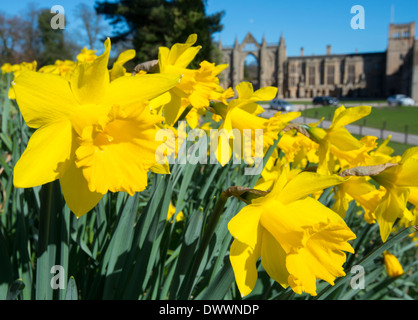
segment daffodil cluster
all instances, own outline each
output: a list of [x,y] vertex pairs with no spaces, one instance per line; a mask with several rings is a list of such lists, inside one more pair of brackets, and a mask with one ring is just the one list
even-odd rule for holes
[[[78,218],[90,211],[107,192],[125,192],[131,195],[145,190],[149,173],[170,174],[170,167],[157,161],[156,152],[163,142],[167,154],[179,155],[179,141],[186,139],[179,127],[179,120],[185,120],[190,128],[199,128],[208,133],[215,124],[220,134],[208,142],[215,147],[215,158],[223,167],[232,159],[243,159],[252,166],[258,165],[254,159],[264,159],[270,150],[270,155],[254,188],[265,193],[252,200],[230,220],[228,227],[233,239],[230,249],[230,258],[239,291],[244,297],[252,291],[257,280],[257,268],[259,260],[269,276],[284,287],[290,287],[295,293],[315,295],[318,278],[333,285],[336,278],[345,275],[346,253],[355,253],[350,242],[357,237],[343,219],[351,202],[355,202],[363,211],[364,219],[369,223],[379,223],[381,240],[386,241],[397,222],[405,226],[417,224],[418,188],[418,147],[410,148],[401,156],[392,156],[393,150],[387,146],[389,139],[378,145],[376,137],[367,136],[357,139],[344,127],[370,114],[372,107],[364,106],[348,108],[342,106],[336,109],[330,128],[321,128],[318,123],[309,125],[297,123],[300,112],[277,113],[268,119],[259,116],[266,110],[259,104],[276,98],[278,88],[268,87],[255,90],[250,82],[242,82],[234,88],[221,88],[218,76],[228,66],[202,61],[198,69],[188,68],[201,48],[196,45],[197,35],[191,34],[185,42],[159,48],[157,59],[138,65],[132,73],[123,66],[135,58],[136,50],[128,50],[121,53],[109,69],[110,39],[104,41],[104,52],[98,56],[95,51],[84,48],[77,57],[77,61],[57,61],[36,71],[36,62],[18,66],[4,65],[1,71],[15,73],[9,97],[15,99],[26,124],[35,130],[14,169],[14,187],[30,188],[58,180],[68,207]],[[330,188],[334,190],[334,202],[329,208],[318,200],[323,191]],[[156,138],[160,129],[170,130],[176,139],[159,142]],[[171,204],[166,218],[170,221],[176,210]],[[176,220],[188,218],[179,211]]]
[[[355,253],[349,242],[357,237],[345,223],[343,219],[352,200],[362,209],[364,218],[368,223],[378,223],[382,240],[386,241],[396,222],[402,226],[409,226],[417,223],[415,207],[417,203],[418,147],[409,148],[402,156],[392,156],[393,150],[387,146],[389,138],[378,146],[377,137],[367,136],[357,139],[344,126],[371,113],[371,108],[366,106],[347,108],[342,106],[336,109],[332,123],[329,128],[320,128],[317,123],[308,125],[292,123],[280,132],[280,139],[254,188],[268,192],[266,196],[258,197],[242,209],[229,223],[229,229],[234,238],[230,253],[231,263],[233,267],[238,287],[243,296],[249,294],[254,287],[257,279],[257,263],[261,258],[261,264],[269,276],[285,287],[291,287],[294,292],[316,295],[316,280],[321,279],[332,285],[336,277],[344,276],[345,252]],[[334,189],[334,204],[329,208],[324,206],[317,200],[326,188]],[[385,255],[385,262],[394,260]]]
[[30,127],[36,129],[14,170],[14,185],[21,189],[40,185],[59,179],[67,206],[79,217],[90,211],[107,192],[126,192],[131,195],[145,189],[147,185],[147,174],[150,170],[161,173],[169,173],[169,169],[156,164],[155,153],[159,144],[155,139],[158,128],[167,127],[175,131],[174,123],[187,106],[191,106],[190,115],[186,120],[195,125],[210,103],[215,100],[224,102],[234,94],[232,89],[225,90],[220,87],[217,75],[226,67],[203,61],[199,70],[186,69],[201,47],[193,46],[197,38],[192,34],[185,44],[176,44],[171,48],[160,48],[158,70],[153,73],[141,70],[134,74],[128,73],[123,65],[135,57],[135,50],[128,50],[121,53],[109,70],[108,66],[111,44],[109,38],[105,41],[103,54],[97,56],[95,51],[84,48],[77,57],[77,61],[56,61],[54,65],[45,66],[36,71],[36,61],[29,69],[25,63],[20,66],[3,65],[2,71],[15,73],[11,90],[26,123]]

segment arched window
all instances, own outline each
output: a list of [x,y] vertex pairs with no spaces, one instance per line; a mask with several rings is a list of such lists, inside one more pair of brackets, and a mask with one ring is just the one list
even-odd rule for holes
[[253,54],[249,54],[244,61],[244,81],[247,81],[252,83],[255,90],[259,88],[259,64],[257,59]]

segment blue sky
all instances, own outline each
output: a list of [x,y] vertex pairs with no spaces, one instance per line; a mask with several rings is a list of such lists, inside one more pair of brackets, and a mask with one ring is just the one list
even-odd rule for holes
[[[315,54],[325,54],[327,44],[331,45],[333,53],[351,53],[356,51],[363,52],[385,51],[387,44],[388,28],[392,18],[394,23],[418,22],[418,1],[414,0],[335,0],[331,1],[305,0],[288,1],[276,0],[224,0],[208,0],[208,13],[224,10],[225,14],[223,19],[224,31],[215,35],[215,39],[221,38],[223,45],[232,45],[236,37],[240,43],[250,31],[260,43],[264,34],[267,43],[277,43],[282,32],[286,42],[288,55],[299,55],[302,46],[306,55]],[[350,11],[353,5],[362,5],[365,12],[365,29],[352,29],[350,23],[353,16]]]
[[[268,43],[278,43],[281,32],[286,40],[288,56],[299,55],[302,46],[306,55],[315,54],[324,54],[328,44],[332,46],[332,53],[368,52],[385,51],[387,44],[388,27],[391,20],[395,23],[418,22],[418,1],[414,0],[302,0],[295,1],[273,0],[207,0],[207,13],[226,11],[222,21],[224,27],[223,31],[214,35],[215,40],[221,39],[223,45],[232,45],[236,37],[240,43],[249,31],[260,43],[264,34]],[[0,10],[10,14],[17,14],[26,8],[31,1],[42,7],[51,7],[58,4],[63,6],[70,22],[75,20],[72,15],[77,4],[81,2],[93,6],[96,1],[92,0],[81,1],[77,0],[17,0],[13,1],[1,0]],[[353,30],[349,24],[354,15],[350,12],[352,5],[360,5],[364,7],[365,13],[365,29]]]

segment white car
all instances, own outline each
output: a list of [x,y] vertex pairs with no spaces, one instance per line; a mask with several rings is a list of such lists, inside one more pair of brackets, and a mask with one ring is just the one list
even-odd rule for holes
[[401,94],[395,94],[397,95],[390,96],[387,100],[389,106],[413,106],[415,105],[415,101],[411,98],[405,95]]
[[280,99],[273,99],[270,103],[270,109],[274,109],[275,110],[289,112],[294,110],[294,108],[292,104],[284,100]]

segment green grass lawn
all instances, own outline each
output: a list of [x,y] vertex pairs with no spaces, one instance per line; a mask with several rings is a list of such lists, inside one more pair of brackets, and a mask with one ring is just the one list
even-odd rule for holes
[[[418,126],[416,125],[418,118],[418,107],[398,107],[394,108],[386,107],[379,108],[373,107],[370,115],[353,123],[353,124],[366,126],[368,127],[382,129],[383,127],[387,130],[398,132],[405,132],[407,125],[407,132],[411,134],[418,134]],[[334,112],[337,107],[328,107],[322,107],[307,109],[302,111],[302,116],[313,118],[318,118],[324,117],[328,120],[332,120]]]

